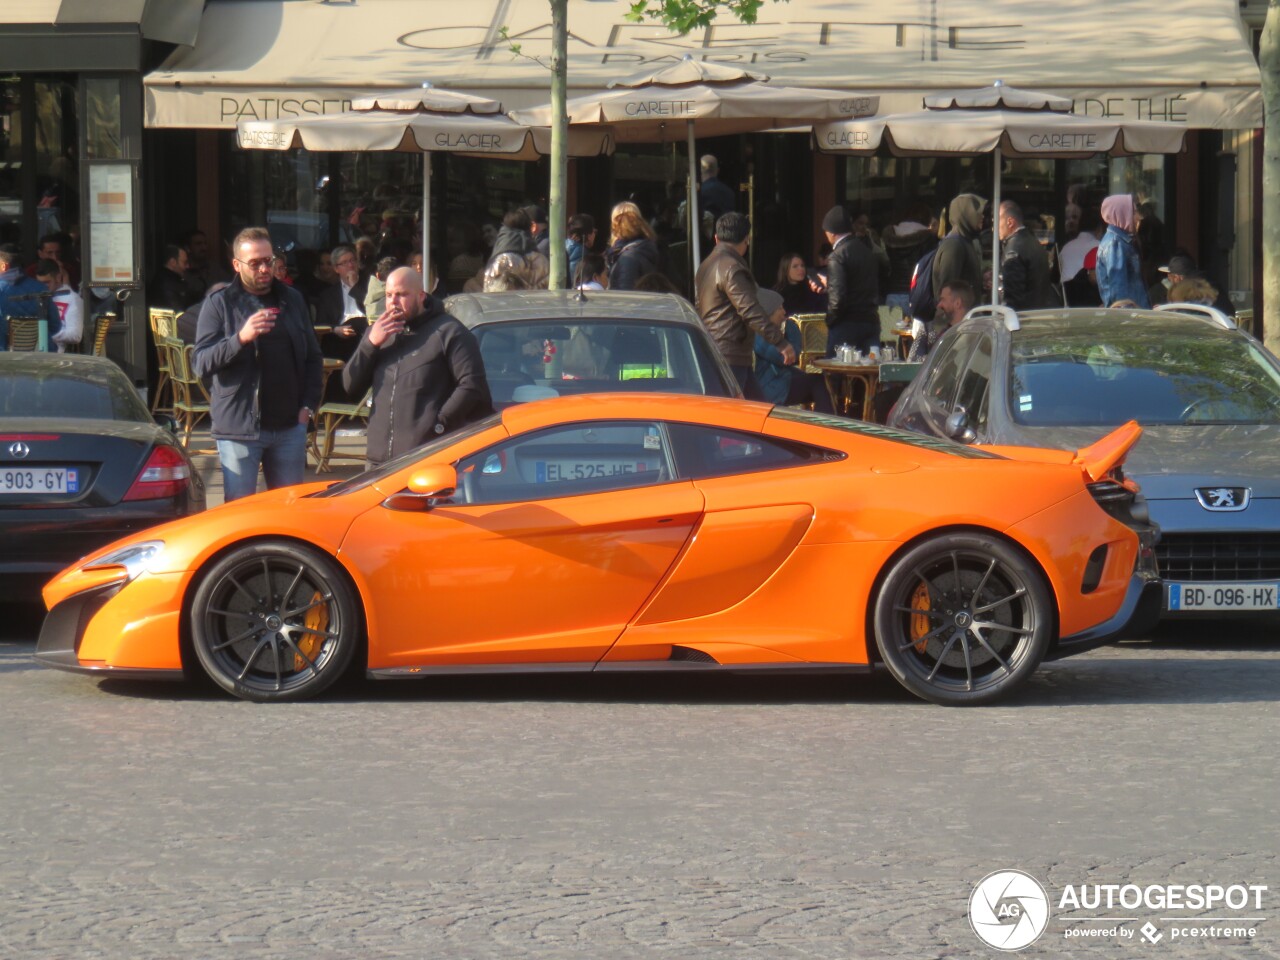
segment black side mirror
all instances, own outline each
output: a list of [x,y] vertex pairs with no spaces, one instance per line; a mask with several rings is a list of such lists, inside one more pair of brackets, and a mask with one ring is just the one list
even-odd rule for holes
[[947,436],[958,443],[971,444],[976,440],[976,432],[970,425],[967,411],[962,407],[958,407],[946,418],[944,430]]
[[178,422],[172,415],[165,413],[154,413],[153,418],[154,422],[172,434],[177,434],[178,430]]

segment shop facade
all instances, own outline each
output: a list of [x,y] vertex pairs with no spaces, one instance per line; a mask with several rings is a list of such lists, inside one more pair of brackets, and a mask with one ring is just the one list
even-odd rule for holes
[[141,191],[143,154],[143,74],[178,43],[193,44],[203,8],[198,0],[123,2],[117,0],[28,0],[0,5],[0,60],[6,72],[0,79],[0,242],[14,244],[26,259],[33,256],[43,238],[58,237],[63,250],[74,257],[85,297],[107,302],[117,315],[108,339],[108,351],[140,385],[145,382],[144,238],[145,208]]

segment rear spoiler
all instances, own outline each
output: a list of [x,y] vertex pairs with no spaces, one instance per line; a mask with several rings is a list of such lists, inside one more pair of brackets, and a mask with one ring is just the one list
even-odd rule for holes
[[[995,445],[981,447],[991,452],[1014,459],[1045,463],[1073,464],[1081,468],[1089,483],[1095,483],[1107,478],[1142,435],[1142,429],[1137,422],[1131,420],[1092,444],[1073,453],[1068,450],[1006,445]],[[1124,486],[1130,486],[1126,480]]]
[[1091,445],[1077,451],[1073,461],[1081,467],[1091,482],[1095,483],[1107,478],[1111,473],[1124,459],[1128,452],[1142,436],[1142,429],[1136,420],[1130,420]]

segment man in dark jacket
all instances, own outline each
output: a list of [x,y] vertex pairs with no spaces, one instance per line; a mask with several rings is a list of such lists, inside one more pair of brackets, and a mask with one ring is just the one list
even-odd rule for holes
[[982,261],[978,247],[986,201],[975,194],[960,194],[952,200],[949,209],[950,232],[940,241],[932,266],[932,278],[934,298],[936,303],[944,286],[955,280],[963,280],[977,292],[983,289]]
[[1026,226],[1020,205],[1011,200],[1003,200],[999,209],[999,233],[1002,244],[1001,275],[1004,303],[1018,311],[1041,309],[1062,305],[1062,300],[1054,291],[1050,275],[1050,266],[1047,254],[1037,239]]
[[331,262],[339,281],[323,290],[316,299],[315,325],[331,328],[320,340],[323,356],[344,360],[349,358],[367,325],[364,302],[368,293],[369,276],[360,270],[357,252],[353,246],[342,244],[332,250]]
[[260,464],[269,489],[302,482],[305,468],[307,426],[321,398],[322,357],[302,294],[272,277],[273,249],[266,229],[252,226],[240,232],[233,245],[235,277],[231,285],[206,298],[198,320],[192,372],[210,384],[212,435],[217,442],[226,502],[255,493]]
[[756,332],[778,349],[787,365],[794,364],[797,358],[794,347],[786,340],[783,329],[770,321],[758,300],[758,287],[745,260],[745,254],[749,244],[750,222],[747,215],[732,212],[721,215],[715,226],[715,247],[698,269],[695,280],[696,308],[700,318],[733,372],[747,399],[764,400],[753,375],[754,341]]
[[185,275],[189,265],[188,254],[185,248],[171,244],[166,244],[163,251],[163,263],[153,280],[148,299],[148,306],[181,312],[194,302],[186,285]]
[[386,289],[386,311],[370,326],[342,373],[347,394],[360,398],[371,386],[374,394],[367,432],[367,456],[371,467],[401,455],[448,432],[491,413],[493,407],[477,339],[459,320],[444,312],[440,302],[424,292],[421,277],[412,268],[402,267],[389,274]]
[[823,219],[823,230],[833,249],[827,265],[827,319],[828,333],[827,354],[833,356],[837,345],[848,344],[864,351],[877,344],[880,338],[880,324],[878,308],[880,264],[870,247],[853,236],[852,221],[843,206],[837,205],[829,210]]

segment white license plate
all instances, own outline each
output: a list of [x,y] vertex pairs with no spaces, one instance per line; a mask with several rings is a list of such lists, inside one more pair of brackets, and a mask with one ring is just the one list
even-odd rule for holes
[[80,492],[80,470],[75,468],[50,468],[0,468],[0,494],[63,494]]
[[573,460],[550,460],[534,462],[535,482],[539,483],[578,480],[600,479],[620,475],[644,472],[648,467],[643,461],[629,460],[584,461]]
[[1166,589],[1166,608],[1171,611],[1188,611],[1273,610],[1280,609],[1280,582],[1252,582],[1224,583],[1168,583]]

